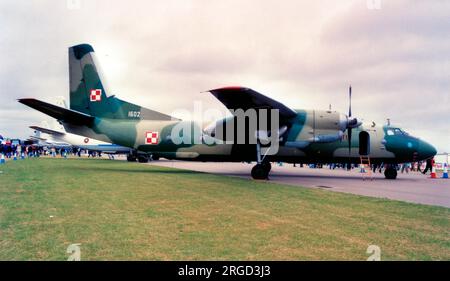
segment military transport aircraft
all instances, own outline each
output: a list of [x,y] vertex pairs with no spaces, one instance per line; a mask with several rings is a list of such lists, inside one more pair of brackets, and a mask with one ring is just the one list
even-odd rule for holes
[[[396,164],[424,160],[436,155],[436,149],[428,143],[410,135],[400,128],[389,126],[366,125],[352,117],[350,103],[348,115],[328,110],[294,110],[249,88],[243,87],[230,87],[220,88],[209,91],[233,113],[232,117],[222,119],[203,130],[194,122],[181,120],[128,103],[108,94],[95,62],[95,54],[93,48],[86,43],[69,48],[70,110],[32,98],[18,99],[21,103],[47,114],[60,121],[68,132],[132,148],[142,153],[147,153],[157,157],[197,161],[236,162],[257,162],[250,173],[254,179],[267,179],[271,168],[271,162],[306,163],[360,163],[363,157],[370,159],[372,164],[385,164],[385,178],[392,179],[397,178]],[[242,116],[239,112],[248,112],[252,110],[256,111],[258,121],[268,117],[278,122],[251,130],[245,130],[245,143],[236,142],[236,136],[223,128],[228,128],[230,124],[234,133],[240,125],[249,128],[251,114]],[[174,135],[173,131],[181,126],[191,128],[194,133],[183,131]],[[277,142],[276,149],[271,151],[272,145],[267,139]],[[196,136],[195,131],[201,131],[200,136]],[[187,138],[192,142],[181,141]]]

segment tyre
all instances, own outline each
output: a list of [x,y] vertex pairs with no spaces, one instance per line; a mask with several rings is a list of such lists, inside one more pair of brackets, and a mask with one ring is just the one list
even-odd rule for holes
[[397,175],[397,170],[394,168],[389,168],[385,170],[384,174],[386,179],[396,179]]
[[262,180],[268,179],[268,175],[269,171],[265,166],[261,164],[258,164],[254,166],[251,171],[251,175],[253,179]]
[[264,162],[260,164],[264,167],[263,168],[267,170],[267,173],[269,173],[272,167],[270,162]]
[[146,156],[138,156],[138,162],[141,163],[147,163],[149,162],[149,158]]

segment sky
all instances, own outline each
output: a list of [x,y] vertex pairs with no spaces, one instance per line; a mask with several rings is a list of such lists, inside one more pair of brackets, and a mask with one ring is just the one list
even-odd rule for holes
[[90,43],[94,48],[111,93],[125,100],[168,114],[175,113],[182,109],[194,110],[194,102],[201,102],[204,108],[224,109],[222,105],[205,91],[224,86],[237,85],[249,87],[296,109],[328,109],[330,103],[333,110],[348,112],[348,86],[352,84],[353,94],[352,107],[353,115],[368,122],[385,123],[387,118],[410,133],[432,143],[441,152],[450,152],[450,1],[356,0],[324,1],[212,0],[116,1],[88,0],[0,0],[0,136],[26,138],[33,132],[27,126],[39,124],[46,116],[17,102],[18,98],[31,97],[53,102],[58,95],[68,98],[69,91],[67,47],[82,43]]

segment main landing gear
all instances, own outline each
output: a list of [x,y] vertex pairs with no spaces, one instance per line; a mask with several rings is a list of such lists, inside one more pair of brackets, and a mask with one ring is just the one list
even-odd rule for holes
[[253,179],[262,180],[267,180],[268,178],[269,173],[271,169],[271,163],[263,159],[266,157],[261,155],[261,145],[259,141],[258,141],[256,145],[257,160],[257,164],[253,167],[251,171],[251,175]]
[[149,161],[149,157],[146,155],[138,155],[137,159],[139,163],[148,163]]
[[160,158],[155,156],[142,153],[140,153],[134,152],[127,155],[127,161],[130,162],[134,162],[138,161],[140,163],[147,163],[151,160],[157,160]]
[[128,154],[127,157],[127,161],[130,162],[136,162],[136,158],[137,159],[134,155],[130,154]]
[[252,168],[251,173],[253,179],[264,180],[268,179],[268,176],[271,169],[271,165],[270,162],[262,162],[264,163],[257,164]]
[[397,170],[395,165],[388,165],[390,166],[386,167],[384,174],[386,179],[396,179],[397,177]]

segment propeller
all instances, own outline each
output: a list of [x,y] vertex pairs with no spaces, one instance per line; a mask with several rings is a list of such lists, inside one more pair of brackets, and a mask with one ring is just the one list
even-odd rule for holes
[[349,157],[351,153],[351,148],[352,132],[352,128],[350,125],[350,124],[353,120],[358,121],[355,119],[351,120],[352,115],[351,104],[352,92],[352,88],[350,84],[349,89],[349,107],[348,122],[347,126],[348,134],[348,143]]
[[351,158],[350,160],[351,153],[352,133],[352,129],[359,127],[362,123],[356,118],[352,118],[352,88],[350,84],[349,89],[349,109],[347,119],[347,125],[346,127],[348,135],[348,146],[349,162],[349,166],[351,161]]
[[351,120],[352,122],[351,116],[352,118],[351,101],[352,88],[350,84],[349,89],[349,108],[347,124],[348,136],[348,153],[349,157],[347,166],[347,170],[350,170],[351,168],[351,157],[350,159],[351,154],[351,150],[352,132],[352,127],[350,126]]

